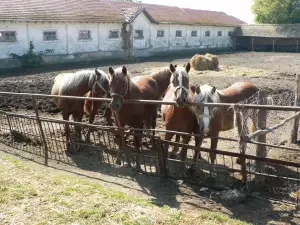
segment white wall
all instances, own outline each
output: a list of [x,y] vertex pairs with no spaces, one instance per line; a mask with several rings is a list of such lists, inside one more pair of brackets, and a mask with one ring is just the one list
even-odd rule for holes
[[[66,28],[67,24],[63,23],[30,23],[28,24],[29,40],[34,42],[33,43],[36,51],[44,51],[48,49],[54,50],[54,54],[66,54],[68,53],[67,40],[67,32]],[[57,40],[49,41],[47,41],[43,40],[43,35],[44,31],[56,31],[57,33]]]
[[[32,40],[36,51],[44,51],[47,49],[54,49],[54,55],[94,52],[107,52],[108,55],[116,51],[122,51],[122,39],[121,34],[122,24],[113,23],[99,24],[76,23],[72,24],[60,23],[0,23],[0,31],[16,31],[18,41],[10,43],[0,43],[0,58],[9,58],[8,53],[16,53],[21,55],[27,52],[29,44]],[[132,36],[137,28],[143,31],[144,39],[140,40],[132,39],[134,49],[139,50],[147,49],[152,50],[177,50],[191,48],[203,48],[230,47],[234,45],[232,38],[228,34],[229,31],[234,31],[235,27],[200,26],[170,25],[163,25],[151,24],[147,17],[142,12],[132,23]],[[58,41],[43,41],[43,31],[52,30],[57,32]],[[79,30],[91,30],[91,40],[78,40]],[[109,39],[109,29],[119,30],[120,37],[116,39]],[[164,30],[164,37],[157,37],[157,30]],[[182,30],[182,37],[176,37],[176,30]],[[190,37],[193,30],[197,31],[197,37]],[[210,31],[210,37],[205,37],[205,31]],[[222,31],[222,36],[217,36],[218,31]]]
[[29,47],[29,43],[27,35],[27,30],[26,23],[12,23],[6,22],[8,23],[0,23],[0,31],[16,31],[16,35],[17,41],[15,42],[0,42],[0,58],[9,58],[9,53],[13,53],[21,55],[26,53]]
[[[151,32],[150,27],[150,22],[144,14],[145,13],[141,13],[132,23],[132,30],[133,44],[133,48],[138,49],[150,48],[150,33]],[[136,39],[134,38],[135,30],[143,30],[144,39]]]

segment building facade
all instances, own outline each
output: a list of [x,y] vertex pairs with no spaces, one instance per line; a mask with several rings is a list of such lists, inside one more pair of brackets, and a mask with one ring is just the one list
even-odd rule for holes
[[[30,43],[32,41],[36,52],[50,52],[44,58],[44,63],[70,62],[107,59],[112,58],[144,57],[156,55],[169,54],[178,51],[202,51],[235,49],[235,42],[232,35],[233,31],[244,22],[220,12],[185,9],[174,7],[134,3],[126,3],[114,1],[90,0],[85,1],[75,0],[65,5],[53,6],[50,0],[45,0],[45,4],[38,4],[41,0],[23,1],[11,0],[11,7],[6,8],[0,4],[0,68],[18,66],[17,62],[11,58],[11,53],[22,55],[28,52]],[[15,1],[19,5],[14,5]]]

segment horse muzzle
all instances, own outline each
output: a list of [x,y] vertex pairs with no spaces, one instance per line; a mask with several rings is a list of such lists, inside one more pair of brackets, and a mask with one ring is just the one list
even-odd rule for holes
[[114,112],[116,112],[120,111],[121,108],[123,103],[122,99],[118,97],[114,96],[113,95],[111,103],[109,105],[110,109]]

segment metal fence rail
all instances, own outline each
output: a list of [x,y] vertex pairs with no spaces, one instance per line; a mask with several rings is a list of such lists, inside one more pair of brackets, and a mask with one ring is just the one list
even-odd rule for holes
[[[218,188],[237,188],[251,192],[259,192],[266,196],[271,195],[276,198],[298,204],[299,193],[299,173],[300,163],[258,156],[240,152],[233,152],[226,150],[212,150],[205,147],[201,147],[201,159],[196,162],[196,172],[192,175],[186,174],[182,175],[179,169],[183,162],[188,169],[192,162],[191,157],[196,147],[192,144],[186,145],[172,141],[165,141],[160,134],[171,132],[182,135],[199,136],[180,132],[155,129],[156,136],[146,135],[146,130],[142,128],[142,150],[140,156],[142,173],[160,176],[168,176],[177,179],[184,179],[194,182],[212,186]],[[22,152],[42,157],[46,166],[49,159],[81,167],[87,161],[92,161],[102,165],[113,167],[120,171],[128,166],[126,159],[128,155],[133,163],[138,155],[133,144],[133,131],[137,129],[119,128],[115,126],[109,126],[66,121],[41,113],[37,106],[39,98],[52,98],[56,96],[37,94],[15,93],[0,92],[0,99],[10,96],[15,96],[31,98],[33,107],[25,112],[0,111],[0,142]],[[255,105],[256,104],[211,104],[206,105],[221,107],[241,107],[245,109],[300,111],[300,107]],[[230,137],[218,137],[220,141],[229,141],[237,147],[241,142],[249,144],[261,145],[288,151],[300,151],[298,148],[282,146],[253,140]],[[69,124],[72,134],[76,125],[82,127],[82,141],[78,142],[72,135],[70,144],[73,154],[65,154],[67,143],[64,134],[64,124]],[[188,147],[188,156],[186,162],[169,158],[165,146],[171,147]],[[129,100],[133,104],[175,104],[175,102],[166,103],[161,101]],[[127,135],[126,145],[123,150],[117,143],[120,130]],[[63,98],[98,100],[107,102],[112,99],[105,99],[63,96]],[[215,164],[210,165],[209,152],[214,152],[217,156]],[[85,134],[89,128],[92,128],[90,141],[85,140]],[[255,166],[260,163],[264,163],[264,169],[260,170]],[[244,162],[244,167],[237,163],[237,161]]]

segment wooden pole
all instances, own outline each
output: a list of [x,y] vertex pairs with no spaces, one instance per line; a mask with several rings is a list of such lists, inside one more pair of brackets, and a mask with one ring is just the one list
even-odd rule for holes
[[[290,138],[291,143],[295,143],[297,142],[297,138],[299,126],[299,116],[296,116],[294,120],[294,124],[291,133],[291,140]],[[294,105],[296,106],[300,106],[300,76],[298,73],[296,76],[296,85],[295,96],[295,100]]]
[[[267,112],[266,110],[258,110],[257,117],[257,121],[256,121],[258,129],[264,130],[266,128]],[[264,159],[267,155],[267,151],[266,146],[258,145],[256,147],[256,155],[260,157],[264,157]],[[262,91],[259,91],[258,94],[258,104],[261,105],[265,105],[267,101],[266,98],[266,92]],[[264,162],[257,160],[256,163],[256,172],[261,173],[265,173],[265,162]],[[266,134],[265,134],[258,136],[257,139],[258,142],[266,143]],[[266,177],[260,176],[256,176],[255,179],[262,184],[264,184],[265,178]]]
[[272,39],[273,47],[273,53],[275,50],[275,43],[276,39]]
[[244,184],[247,189],[247,175],[245,155],[247,144],[244,140],[245,140],[245,136],[242,130],[243,126],[242,116],[241,110],[236,107],[234,111],[235,115],[236,123],[238,130],[239,138],[239,142],[238,147],[242,157],[238,158],[237,163],[241,165],[241,173]]
[[37,122],[39,129],[40,135],[43,143],[44,151],[45,162],[43,163],[47,166],[48,164],[48,156],[49,158],[48,148],[45,136],[43,130],[41,122],[39,115],[38,108],[37,110],[36,97],[34,96],[32,96],[32,101],[36,116]]

